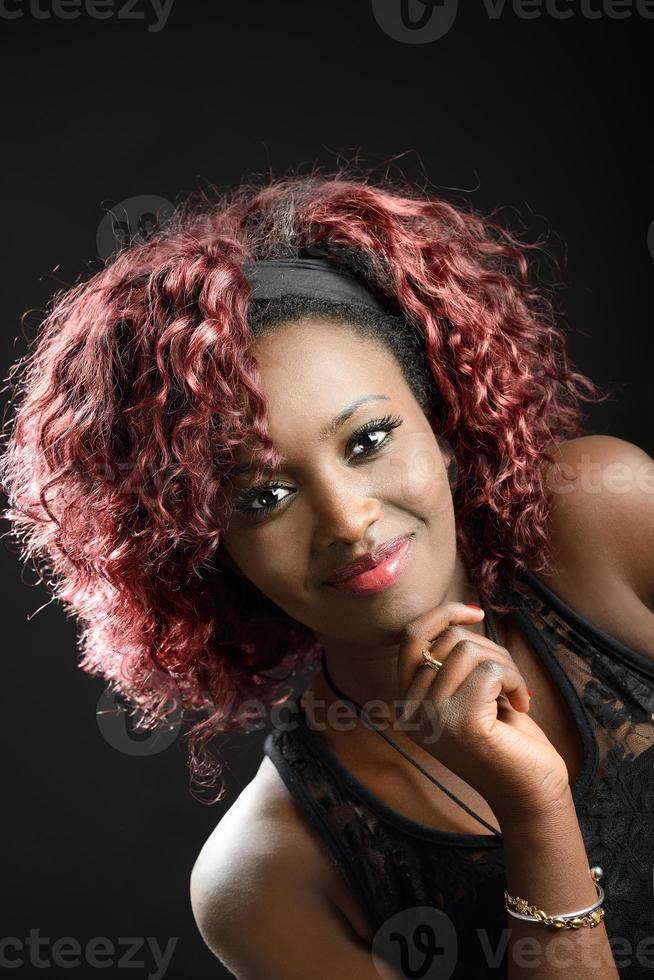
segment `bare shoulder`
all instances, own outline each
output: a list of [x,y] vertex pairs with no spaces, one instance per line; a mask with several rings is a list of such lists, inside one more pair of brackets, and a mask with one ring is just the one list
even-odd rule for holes
[[601,435],[589,435],[547,447],[555,463],[546,463],[543,471],[550,507],[548,527],[554,558],[553,571],[536,573],[562,599],[592,622],[636,651],[654,659],[654,499],[654,460],[640,447],[616,437]]
[[190,891],[192,909],[196,924],[208,948],[238,978],[266,977],[272,980],[306,976],[307,963],[320,954],[320,965],[315,964],[314,976],[330,976],[352,965],[364,978],[369,975],[365,942],[338,901],[338,874],[292,799],[270,759],[265,755],[255,776],[227,810],[202,847],[191,872]]
[[619,438],[603,435],[590,435],[555,445],[549,449],[557,465],[549,464],[545,467],[546,488],[551,505],[550,531],[554,545],[562,557],[592,573],[594,567],[626,577],[647,603],[654,598],[654,566],[651,559],[654,542],[654,460],[640,447]]
[[272,881],[282,875],[300,876],[319,887],[327,877],[326,862],[314,838],[269,758],[264,756],[255,777],[247,784],[220,820],[202,847],[191,873],[191,892],[194,909],[208,892],[214,892],[225,883],[233,882],[235,874],[242,878],[250,872],[256,873],[256,880],[250,883],[251,888],[261,890],[266,877]]

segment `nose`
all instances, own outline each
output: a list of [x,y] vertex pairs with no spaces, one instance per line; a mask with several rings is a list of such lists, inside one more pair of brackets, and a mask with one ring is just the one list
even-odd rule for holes
[[317,491],[314,507],[316,518],[314,537],[315,550],[322,551],[337,542],[352,544],[362,541],[368,528],[380,518],[382,509],[379,498],[368,493],[365,487],[357,486],[344,487],[340,485],[338,491],[334,489]]

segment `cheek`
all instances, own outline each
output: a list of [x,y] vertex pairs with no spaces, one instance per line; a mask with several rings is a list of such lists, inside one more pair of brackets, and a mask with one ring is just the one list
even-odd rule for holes
[[310,600],[305,593],[304,570],[298,569],[299,550],[296,544],[292,549],[287,540],[265,549],[263,553],[269,557],[257,561],[254,567],[248,567],[247,576],[254,586],[273,603],[286,613],[311,628],[316,627],[308,611]]
[[[281,533],[282,523],[276,522],[276,529],[271,525],[268,529],[271,533],[263,534],[257,538],[256,550],[243,559],[241,566],[248,579],[262,592],[275,602],[297,589],[298,578],[303,573],[297,568],[300,555],[295,537],[286,533]],[[271,532],[279,528],[276,534]]]
[[387,475],[389,496],[403,506],[421,514],[434,514],[451,507],[451,494],[445,462],[437,445],[429,436],[417,434],[409,439],[404,440],[401,449],[389,458]]

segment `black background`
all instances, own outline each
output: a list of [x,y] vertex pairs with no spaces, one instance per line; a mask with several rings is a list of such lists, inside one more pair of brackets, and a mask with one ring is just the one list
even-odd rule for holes
[[[173,202],[206,182],[228,187],[251,175],[334,167],[340,156],[398,174],[439,189],[456,188],[482,212],[500,205],[521,216],[532,238],[546,232],[563,265],[564,286],[559,295],[573,361],[580,370],[619,392],[608,404],[588,408],[587,430],[626,438],[652,454],[652,263],[647,234],[654,217],[651,146],[651,57],[654,22],[634,13],[626,19],[584,17],[575,2],[571,19],[518,17],[508,4],[501,17],[492,20],[481,2],[468,2],[447,34],[431,43],[409,44],[388,36],[364,0],[200,2],[176,0],[164,28],[153,32],[145,19],[39,19],[27,4],[7,1],[3,9],[23,11],[16,20],[1,16],[3,93],[3,243],[11,243],[3,263],[2,370],[26,350],[21,330],[32,336],[53,289],[97,267],[96,232],[106,209],[135,195],[158,195]],[[45,607],[49,596],[19,564],[15,546],[4,540],[1,553],[5,679],[3,756],[5,909],[0,934],[25,939],[33,928],[50,941],[40,952],[48,960],[54,939],[106,937],[124,954],[123,936],[156,937],[161,946],[178,937],[167,978],[228,976],[205,947],[192,920],[188,892],[189,871],[204,840],[258,766],[264,732],[223,739],[228,797],[215,807],[201,805],[189,795],[183,742],[141,757],[117,750],[102,734],[95,717],[105,686],[76,667],[76,626],[54,601]],[[15,977],[42,976],[27,955]],[[130,975],[147,977],[154,968],[150,954]],[[93,976],[97,971],[84,963],[66,976]]]

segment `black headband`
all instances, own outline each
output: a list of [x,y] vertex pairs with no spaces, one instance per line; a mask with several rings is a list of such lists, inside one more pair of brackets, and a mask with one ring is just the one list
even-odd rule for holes
[[[251,287],[251,299],[271,299],[289,295],[296,295],[329,300],[342,303],[363,305],[381,312],[387,311],[382,304],[356,276],[349,268],[326,257],[299,257],[295,258],[266,259],[243,263],[242,269]],[[331,250],[329,245],[321,246],[312,246],[315,255]]]

